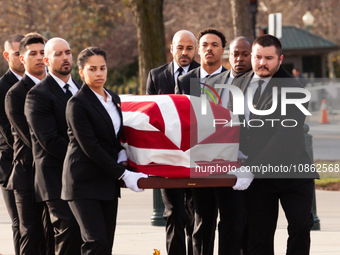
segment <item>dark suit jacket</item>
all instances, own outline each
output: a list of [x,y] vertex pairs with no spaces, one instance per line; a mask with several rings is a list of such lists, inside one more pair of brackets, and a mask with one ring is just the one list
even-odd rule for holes
[[[68,97],[52,76],[48,75],[44,79],[27,93],[25,105],[25,113],[30,129],[32,144],[32,149],[35,165],[34,182],[36,201],[44,201],[56,199],[60,199],[63,162],[65,157],[68,143],[67,128],[65,113]],[[79,88],[81,87],[74,81]]]
[[[177,86],[178,90],[177,89],[176,94],[186,94],[196,96],[200,96],[201,92],[200,85],[200,69],[201,68],[197,67],[186,74],[179,77]],[[192,79],[196,79],[196,80],[192,82],[197,82],[197,86],[192,86],[192,88],[190,88],[190,80]],[[227,71],[227,69],[222,66],[222,68],[221,73]]]
[[9,70],[0,78],[0,182],[5,186],[10,173],[12,169],[13,153],[13,144],[14,140],[11,131],[11,127],[8,119],[5,112],[5,96],[8,91],[18,80],[16,76]]
[[120,106],[120,100],[119,96],[112,92],[108,91],[112,97],[113,101],[116,106],[121,117],[121,128],[116,136],[111,118],[92,90],[85,84],[84,84],[78,93],[69,100],[66,109],[66,118],[69,129],[68,133],[70,141],[68,147],[64,163],[62,182],[62,199],[68,200],[77,199],[89,199],[108,200],[120,195],[120,191],[118,178],[124,173],[125,169],[121,164],[117,164],[118,154],[123,148],[120,143],[120,139],[123,130],[122,117]]
[[[264,124],[262,127],[243,127],[241,124],[240,145],[240,150],[248,156],[247,165],[252,166],[269,165],[274,166],[278,166],[282,165],[287,166],[303,164],[311,164],[311,160],[305,150],[305,142],[304,127],[305,115],[294,105],[287,105],[287,116],[281,115],[281,89],[284,87],[290,87],[301,88],[301,86],[290,74],[281,67],[273,76],[267,85],[260,98],[257,109],[262,110],[270,109],[272,105],[272,88],[277,87],[279,92],[277,109],[272,114],[264,116],[258,116],[251,113],[249,118],[263,120]],[[243,76],[245,79],[237,79],[236,84],[245,93],[254,74],[252,70]],[[299,124],[295,127],[283,127],[280,122],[286,119],[294,119]],[[297,98],[302,96],[296,93],[289,93],[289,98]],[[231,96],[228,107],[232,111],[233,98]],[[292,173],[284,176],[291,177],[302,176],[302,175]],[[276,119],[274,128],[271,121],[266,121],[266,119]],[[244,116],[240,115],[240,121],[244,121]],[[279,175],[274,173],[271,177],[276,177]],[[307,177],[313,176],[317,177],[317,174],[312,174]],[[263,177],[263,175],[254,173],[259,177]],[[269,177],[269,173],[265,176]],[[254,125],[260,125],[258,123]]]
[[14,151],[14,166],[8,182],[8,188],[22,190],[31,190],[33,187],[33,160],[31,148],[32,148],[28,124],[24,112],[24,106],[26,94],[35,84],[26,74],[20,81],[13,85],[6,95],[5,100],[5,108],[6,114],[11,125],[11,128],[14,139],[13,149]]
[[[174,94],[175,92],[174,68],[173,60],[172,62],[153,69],[149,72],[146,85],[146,90],[147,94],[151,95],[160,94]],[[196,61],[194,61],[190,64],[189,69],[189,71],[200,66]]]

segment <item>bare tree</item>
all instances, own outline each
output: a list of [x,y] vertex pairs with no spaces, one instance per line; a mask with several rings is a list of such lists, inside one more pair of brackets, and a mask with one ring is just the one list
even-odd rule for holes
[[145,94],[146,90],[146,83],[148,72],[153,68],[166,62],[165,49],[165,40],[163,16],[163,0],[131,0],[130,3],[132,10],[135,16],[137,28],[138,49],[139,55],[138,59],[139,61],[139,84],[140,94]]
[[230,0],[231,2],[231,7],[233,20],[234,36],[234,37],[241,36],[245,36],[251,38],[253,37],[253,32],[251,19],[250,8],[250,1],[248,0]]

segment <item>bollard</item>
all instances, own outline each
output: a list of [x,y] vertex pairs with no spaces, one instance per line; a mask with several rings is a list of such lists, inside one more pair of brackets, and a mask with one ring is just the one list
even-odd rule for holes
[[162,200],[161,193],[160,189],[153,189],[153,214],[151,217],[151,225],[154,226],[165,226],[165,221],[163,217],[164,209],[164,204]]
[[[312,135],[308,134],[309,130],[309,126],[306,124],[304,124],[305,140],[306,151],[313,162],[314,162],[313,151]],[[320,230],[320,220],[318,216],[317,215],[316,201],[315,192],[315,187],[314,190],[314,194],[312,207],[312,211],[314,223],[312,230]]]

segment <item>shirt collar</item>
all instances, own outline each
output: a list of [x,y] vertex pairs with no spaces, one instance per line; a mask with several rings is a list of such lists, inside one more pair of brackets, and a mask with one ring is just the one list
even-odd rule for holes
[[21,76],[15,72],[10,68],[9,68],[13,75],[20,81],[22,78],[22,76]]
[[[180,67],[175,60],[174,62],[173,60],[174,66],[174,73],[176,73],[179,67]],[[186,74],[188,72],[189,68],[190,65],[182,67],[184,71],[183,74]]]
[[30,74],[26,71],[25,70],[25,75],[26,75],[30,78],[31,78],[34,83],[36,84],[40,82],[42,80],[40,80],[34,76]]
[[201,79],[206,77],[207,75],[211,76],[212,75],[221,73],[222,69],[222,64],[218,69],[211,74],[207,73],[201,65],[200,68],[200,77]]
[[71,76],[70,76],[68,81],[66,83],[56,76],[51,72],[49,72],[50,76],[55,80],[62,89],[64,88],[65,84],[69,84],[70,88],[71,87],[77,88],[73,81]]
[[268,84],[270,80],[272,77],[262,78],[260,78],[255,72],[254,75],[251,81],[251,83],[256,82],[258,82],[258,80],[262,80],[264,81],[263,86],[263,87]]
[[104,89],[104,93],[105,92],[107,97],[107,101],[105,102],[104,97],[99,94],[90,88],[96,96],[100,101],[106,103],[110,103],[108,102],[112,101],[112,98],[110,94]]

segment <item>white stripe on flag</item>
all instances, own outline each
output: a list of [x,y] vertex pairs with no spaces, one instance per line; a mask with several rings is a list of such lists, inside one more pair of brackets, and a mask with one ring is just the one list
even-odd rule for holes
[[144,113],[140,112],[124,112],[123,110],[122,115],[123,113],[124,126],[128,126],[138,130],[153,131],[158,131],[158,129],[149,123],[149,121],[150,117]]
[[191,104],[194,110],[197,121],[197,139],[198,144],[200,142],[215,132],[215,128],[213,127],[214,119],[214,115],[211,109],[210,103],[208,101],[207,104],[207,114],[202,116],[201,111],[201,98],[192,96],[193,97],[190,97]]
[[189,150],[190,152],[190,157],[191,161],[211,161],[215,159],[222,159],[230,161],[237,161],[238,152],[239,144],[237,143],[231,143],[227,144],[223,143],[224,144],[218,143],[212,143],[208,144],[198,144],[194,146]]
[[186,153],[181,150],[175,150],[153,149],[149,149],[139,148],[123,143],[122,146],[127,149],[128,158],[132,161],[138,165],[146,165],[152,163],[170,165],[177,166],[190,167],[190,159]]
[[181,131],[181,122],[177,112],[177,110],[169,110],[172,109],[176,109],[176,108],[170,96],[166,95],[160,95],[156,96],[122,96],[121,98],[122,102],[139,102],[152,101],[156,102],[158,106],[163,117],[164,122],[165,126],[165,135],[178,147],[180,147],[181,143],[182,136]]

